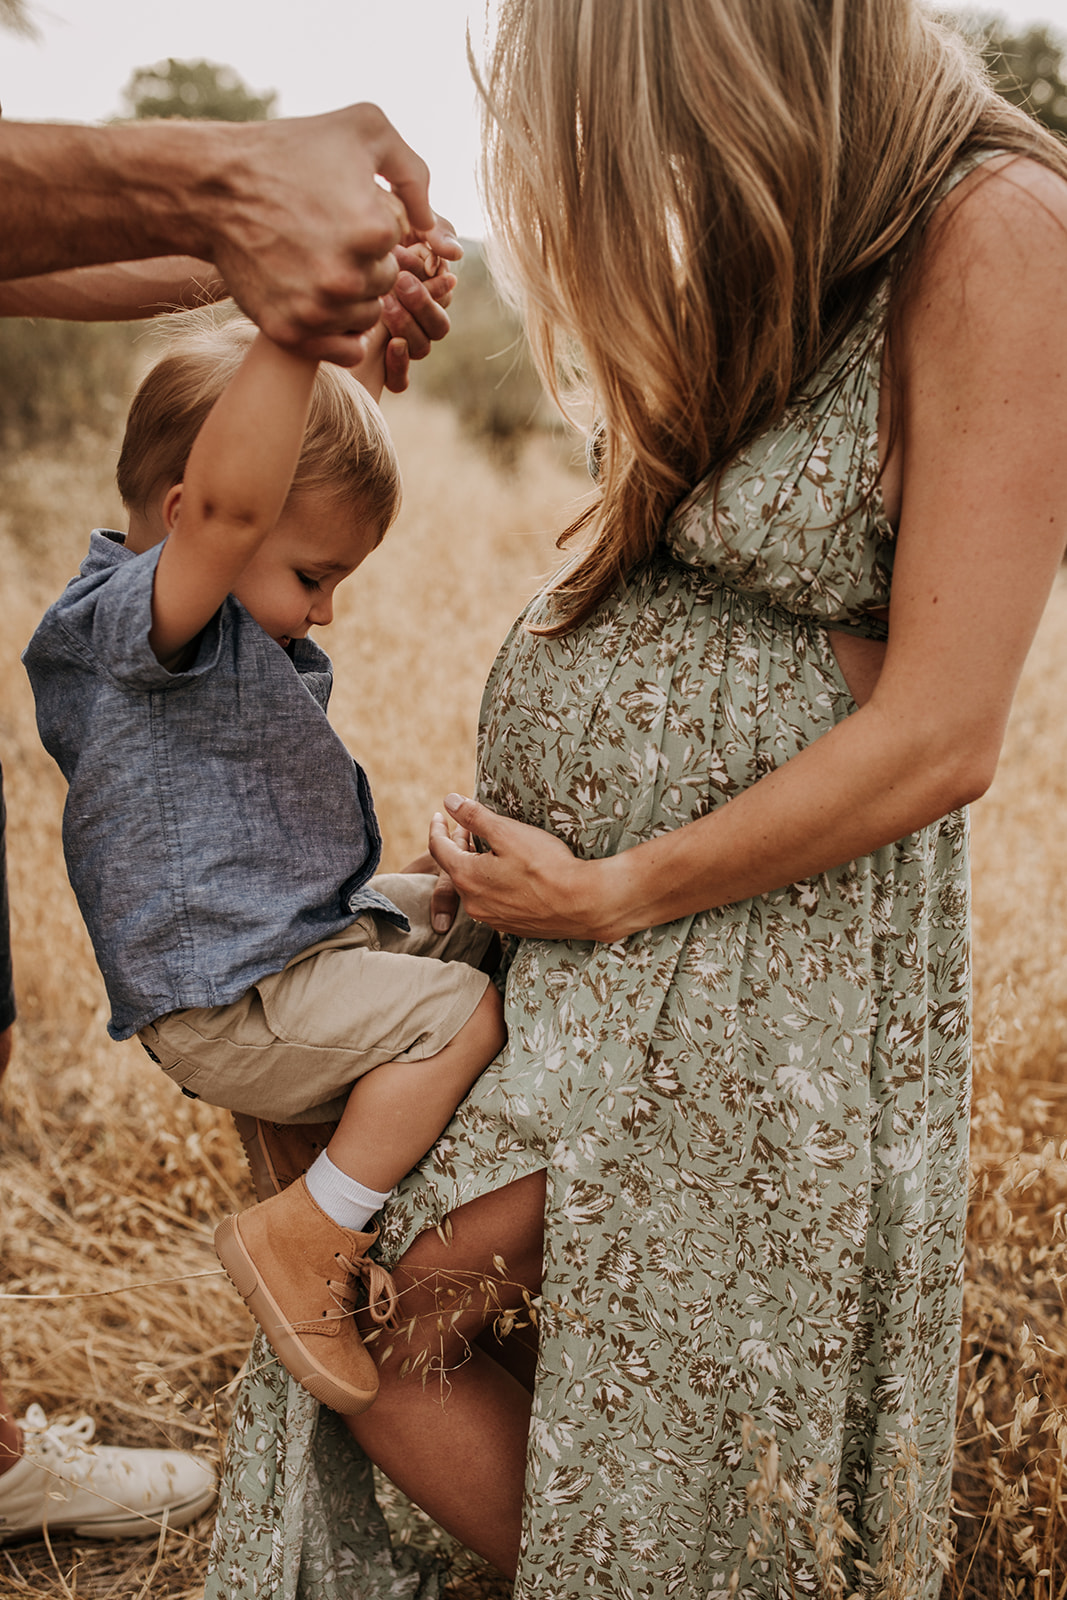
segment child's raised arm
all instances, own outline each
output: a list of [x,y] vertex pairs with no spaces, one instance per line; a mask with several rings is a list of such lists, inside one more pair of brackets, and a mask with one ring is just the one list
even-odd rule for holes
[[300,454],[317,362],[280,347],[259,332],[237,372],[211,410],[194,443],[182,483],[169,489],[161,507],[169,537],[159,558],[154,587],[150,644],[158,660],[168,666],[211,619],[277,520],[285,503]]

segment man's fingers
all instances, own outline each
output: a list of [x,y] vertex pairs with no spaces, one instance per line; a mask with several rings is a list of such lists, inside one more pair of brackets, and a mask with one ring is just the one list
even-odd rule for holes
[[406,142],[378,106],[370,102],[361,102],[325,115],[347,130],[355,129],[358,143],[369,158],[373,172],[386,181],[403,206],[412,229],[428,233],[436,224],[437,218],[428,201],[429,170],[425,163]]
[[386,205],[397,231],[396,246],[403,239],[411,235],[411,226],[407,213],[400,198],[392,191],[379,187],[381,196],[383,201]]
[[430,233],[438,221],[429,203],[429,171],[426,165],[391,126],[387,124],[390,133],[377,146],[376,172],[390,184],[393,192],[401,201],[412,228],[420,232]]
[[361,257],[341,266],[333,275],[321,277],[316,296],[316,306],[321,314],[332,318],[348,307],[359,309],[375,308],[375,321],[379,310],[377,304],[381,298],[392,291],[396,283],[398,268],[396,260],[391,252],[379,258]]

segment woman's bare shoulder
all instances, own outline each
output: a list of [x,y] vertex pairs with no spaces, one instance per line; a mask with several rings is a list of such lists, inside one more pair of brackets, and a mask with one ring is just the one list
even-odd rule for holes
[[999,154],[985,160],[957,184],[936,210],[922,252],[931,262],[1006,250],[1011,254],[1041,250],[1067,254],[1067,160],[1064,175],[1030,156]]
[[987,360],[995,347],[1010,358],[1009,346],[1016,340],[1014,356],[1042,341],[1067,355],[1067,178],[1032,158],[1008,155],[992,157],[959,183],[938,208],[925,233],[903,300],[900,355],[940,352],[969,343],[984,349]]

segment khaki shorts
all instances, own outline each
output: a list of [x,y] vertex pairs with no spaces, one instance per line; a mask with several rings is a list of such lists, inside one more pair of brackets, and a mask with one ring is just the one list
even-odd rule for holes
[[137,1036],[168,1077],[186,1092],[210,1103],[268,1120],[293,1123],[335,1120],[341,1116],[351,1084],[370,1069],[392,1060],[420,1061],[436,1054],[455,1037],[475,1010],[491,980],[476,965],[485,955],[493,931],[472,921],[461,909],[448,933],[437,934],[429,924],[429,899],[435,880],[431,875],[386,874],[372,881],[409,919],[412,931],[405,933],[379,914],[366,912],[345,930],[310,947],[229,1005],[170,1012],[143,1028]]

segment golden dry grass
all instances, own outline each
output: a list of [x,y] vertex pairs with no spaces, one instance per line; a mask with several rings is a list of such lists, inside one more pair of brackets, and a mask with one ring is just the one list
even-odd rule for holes
[[995,784],[973,811],[976,1044],[975,1107],[972,1122],[972,1192],[955,1488],[959,1530],[956,1572],[947,1592],[956,1595],[1059,1600],[1067,1593],[1067,1345],[1063,1291],[1067,1275],[1067,858],[1061,825],[1067,812],[1067,769],[1063,747],[1063,702],[1067,681],[1067,582],[1062,574],[1026,667]]
[[[41,451],[7,464],[0,513],[0,580],[7,605],[0,654],[0,739],[9,814],[9,872],[20,1019],[16,1056],[4,1086],[0,1127],[0,1257],[7,1291],[72,1299],[8,1301],[0,1318],[0,1369],[17,1410],[36,1399],[51,1413],[90,1410],[110,1442],[191,1444],[216,1457],[228,1413],[232,1380],[247,1351],[251,1323],[217,1267],[210,1240],[217,1217],[250,1199],[244,1166],[227,1116],[176,1094],[133,1043],[117,1046],[106,1038],[104,994],[64,871],[59,832],[64,784],[37,740],[31,699],[18,656],[45,606],[77,567],[91,524],[124,526],[112,482],[115,445],[85,436],[56,459]],[[537,446],[514,476],[495,472],[459,435],[449,410],[410,399],[392,411],[407,478],[404,511],[382,548],[338,597],[337,618],[325,641],[337,665],[334,723],[371,773],[386,840],[385,866],[399,867],[424,849],[428,819],[450,788],[470,788],[480,689],[503,633],[554,557],[551,533],[560,505],[582,489],[547,446]],[[87,1547],[26,1545],[0,1552],[0,1595],[137,1595],[157,1555],[152,1541],[144,1545]],[[150,1593],[175,1597],[198,1592],[209,1520],[188,1535],[171,1533]],[[152,1285],[132,1292],[108,1293],[129,1283]]]
[[[218,1214],[249,1197],[245,1171],[226,1116],[175,1094],[134,1045],[116,1046],[106,1039],[104,996],[64,874],[59,838],[63,782],[38,744],[19,652],[45,605],[78,564],[89,525],[119,518],[110,478],[113,450],[86,436],[55,459],[42,452],[8,464],[0,504],[0,577],[7,606],[0,648],[0,745],[8,793],[11,890],[21,1019],[17,1056],[1,1095],[0,1255],[7,1290],[47,1298],[5,1302],[0,1317],[0,1366],[16,1409],[36,1399],[54,1414],[91,1410],[108,1440],[133,1444],[172,1441],[217,1455],[251,1324],[215,1264],[210,1235]],[[946,1595],[1061,1597],[1067,1594],[1067,1345],[1060,1288],[1067,1275],[1067,854],[1060,836],[1067,780],[1059,746],[1067,668],[1067,584],[1055,593],[1020,693],[1000,776],[974,814],[978,1052],[972,1221],[957,1479],[962,1551]],[[370,771],[382,819],[390,868],[422,850],[427,819],[447,789],[469,786],[480,684],[508,623],[553,557],[550,533],[582,486],[542,443],[511,477],[495,471],[457,433],[449,412],[409,398],[391,409],[407,477],[405,512],[384,546],[339,596],[338,617],[326,641],[338,668],[333,720]],[[0,1596],[195,1597],[200,1591],[211,1518],[186,1532],[133,1544],[26,1543],[0,1550]],[[504,1596],[501,1583],[464,1566],[456,1571],[456,1596]]]

